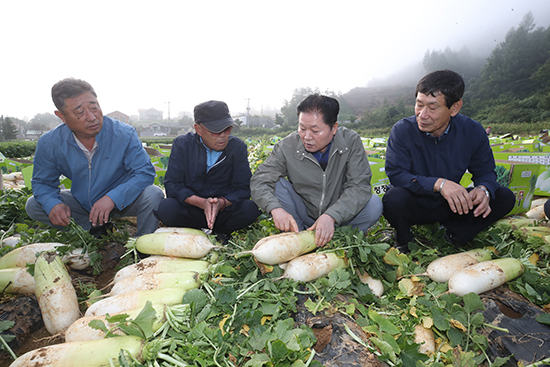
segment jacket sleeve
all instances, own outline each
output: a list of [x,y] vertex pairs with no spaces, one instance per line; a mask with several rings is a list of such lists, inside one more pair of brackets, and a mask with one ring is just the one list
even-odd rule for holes
[[130,179],[123,183],[117,186],[106,194],[113,200],[117,209],[121,210],[133,203],[146,187],[153,184],[156,173],[149,156],[145,150],[135,130],[133,130],[133,134],[124,152],[123,167],[120,169],[126,169],[130,175]]
[[255,203],[265,212],[269,214],[273,209],[282,207],[282,206],[275,195],[275,186],[281,177],[286,177],[288,173],[286,166],[286,158],[280,146],[280,143],[277,143],[269,156],[256,170],[251,179],[250,185],[252,198]]
[[239,203],[250,198],[251,194],[250,189],[251,172],[248,160],[248,154],[246,144],[239,141],[235,146],[235,150],[233,153],[234,161],[233,174],[231,179],[231,183],[229,191],[224,197],[229,201],[233,203]]
[[179,138],[174,141],[169,158],[168,168],[166,172],[164,183],[167,197],[176,198],[181,204],[185,204],[185,200],[189,197],[195,194],[193,190],[186,185],[187,175],[187,170],[185,169],[185,165],[191,154],[189,149],[185,149],[185,144],[190,144],[192,143]]
[[327,209],[324,214],[327,214],[333,218],[337,224],[350,220],[358,214],[367,204],[371,198],[371,181],[372,173],[368,159],[360,137],[356,135],[350,143],[349,149],[350,149],[349,159],[347,163],[346,178],[346,182],[344,185],[343,191],[337,201]]
[[390,181],[393,186],[406,188],[412,192],[422,195],[435,195],[432,188],[439,177],[432,177],[417,175],[411,173],[413,158],[411,148],[407,143],[411,138],[405,134],[404,125],[397,123],[392,129],[388,140],[386,154],[385,171]]
[[475,186],[483,185],[487,188],[493,198],[494,198],[495,192],[500,185],[498,184],[495,169],[496,166],[494,156],[485,132],[480,125],[479,140],[475,153],[472,156],[472,160],[467,170],[472,174],[472,178]]
[[32,186],[33,194],[37,202],[41,204],[43,209],[48,215],[53,207],[58,204],[62,203],[62,199],[60,195],[59,180],[61,173],[57,168],[56,160],[51,154],[53,150],[47,149],[47,143],[42,139],[40,139],[37,144],[35,155],[33,162],[33,169]]

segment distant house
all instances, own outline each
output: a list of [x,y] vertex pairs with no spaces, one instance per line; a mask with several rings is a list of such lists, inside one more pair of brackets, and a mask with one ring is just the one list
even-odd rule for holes
[[163,111],[160,111],[153,108],[149,108],[151,109],[140,109],[138,110],[139,116],[139,120],[142,121],[162,121],[163,119]]
[[104,115],[113,119],[124,123],[129,124],[130,119],[129,116],[119,111],[115,111],[106,115]]

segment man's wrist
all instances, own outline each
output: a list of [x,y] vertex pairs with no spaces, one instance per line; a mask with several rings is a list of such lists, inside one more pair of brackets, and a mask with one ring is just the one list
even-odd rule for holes
[[481,185],[475,187],[476,189],[480,189],[483,190],[488,199],[490,200],[490,194],[488,190],[483,186]]

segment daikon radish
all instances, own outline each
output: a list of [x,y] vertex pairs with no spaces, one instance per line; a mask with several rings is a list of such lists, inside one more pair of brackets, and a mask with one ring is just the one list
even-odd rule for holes
[[73,250],[68,254],[63,257],[63,262],[67,264],[71,269],[78,270],[83,270],[89,268],[91,264],[91,259],[87,253],[83,253],[84,249],[78,248]]
[[165,232],[167,233],[154,233],[141,236],[136,240],[135,245],[138,251],[145,254],[161,255],[198,259],[207,255],[213,249],[221,246],[214,246],[208,238],[204,235],[189,233]]
[[428,355],[433,355],[435,352],[435,340],[433,332],[430,328],[426,328],[420,324],[415,325],[415,340],[414,338],[415,343],[420,344],[419,348],[419,352]]
[[206,237],[206,233],[201,230],[192,228],[178,227],[159,227],[153,232],[156,233],[182,233],[195,234],[200,235]]
[[121,280],[128,277],[149,273],[172,273],[188,271],[195,271],[201,273],[205,271],[209,267],[210,263],[206,261],[193,259],[177,258],[177,261],[167,260],[160,258],[155,260],[141,261],[138,263],[126,266],[117,272],[113,278],[113,282],[116,283]]
[[532,209],[539,206],[543,206],[546,202],[549,199],[546,197],[544,198],[540,198],[534,199],[531,203],[530,209]]
[[[111,323],[106,320],[106,314],[101,315],[87,316],[80,318],[74,322],[70,326],[65,332],[65,341],[67,342],[84,341],[102,339],[106,335],[104,331],[92,327],[88,324],[95,320],[103,322],[108,330],[117,335],[127,335],[121,330],[116,328],[112,330],[116,323]],[[165,321],[164,312],[165,306],[160,304],[154,304],[153,302],[152,306],[156,313],[152,328],[153,333],[156,331],[162,326]],[[108,314],[112,316],[127,314],[129,319],[134,319],[142,312],[143,307],[129,310],[122,312]]]
[[80,317],[79,306],[76,293],[69,275],[60,257],[55,252],[44,252],[38,258],[35,263],[35,292],[42,315],[46,329],[53,335],[57,334],[71,325],[74,321]]
[[363,284],[367,284],[371,290],[371,292],[379,298],[383,295],[384,291],[384,286],[381,280],[372,278],[366,271],[363,273],[360,272],[359,269],[356,269],[356,273]]
[[165,288],[180,288],[186,290],[194,289],[199,287],[199,273],[195,272],[181,272],[177,273],[149,273],[123,279],[116,283],[108,295],[113,296],[138,290],[149,290]]
[[21,242],[21,239],[19,235],[13,235],[15,236],[10,236],[2,239],[2,246],[5,246],[14,247],[19,243]]
[[114,366],[119,366],[118,359],[120,350],[126,350],[136,358],[140,363],[144,361],[143,354],[146,343],[144,339],[133,336],[121,336],[121,337],[79,342],[61,343],[40,348],[27,352],[15,360],[9,367],[106,367],[110,366],[109,360],[112,360]]
[[317,279],[328,274],[334,269],[347,267],[347,261],[344,259],[339,257],[334,253],[312,253],[297,257],[287,263],[282,278],[288,278],[296,281],[307,282]]
[[435,260],[428,265],[426,273],[421,275],[428,275],[433,281],[440,282],[445,282],[449,281],[450,277],[458,271],[480,262],[489,260],[491,259],[491,255],[490,251],[483,249],[476,249],[460,253],[449,255]]
[[531,209],[524,214],[528,218],[538,220],[542,220],[546,218],[546,216],[544,210],[544,205],[540,205],[542,206],[537,206]]
[[85,316],[94,316],[124,312],[128,310],[144,307],[147,301],[150,301],[157,304],[171,305],[181,303],[186,290],[181,288],[162,288],[164,289],[146,290],[138,290],[125,293],[108,297],[93,304],[86,311]]
[[34,289],[35,285],[34,278],[27,270],[26,268],[10,268],[6,269],[0,269],[0,292],[22,294],[34,294]]
[[57,247],[66,245],[59,243],[36,243],[34,244],[30,244],[16,248],[0,258],[0,269],[7,268],[21,267],[25,267],[27,263],[34,264],[37,258],[37,255],[45,251],[54,251]]
[[504,258],[486,261],[475,264],[455,273],[449,280],[448,285],[449,292],[457,295],[461,297],[472,292],[478,294],[494,289],[507,282],[523,274],[524,270],[524,266],[519,260],[512,258]]
[[314,231],[302,231],[297,233],[293,232],[287,232],[262,238],[257,242],[252,250],[235,254],[235,256],[240,256],[243,254],[252,254],[258,262],[269,265],[275,265],[287,262],[299,256],[312,251],[316,248]]

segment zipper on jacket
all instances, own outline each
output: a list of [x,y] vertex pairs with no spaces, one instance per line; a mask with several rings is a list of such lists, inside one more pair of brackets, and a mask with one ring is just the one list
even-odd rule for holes
[[91,185],[92,177],[91,179],[92,174],[91,159],[93,159],[94,158],[90,158],[90,159],[88,162],[88,196],[90,207],[93,207],[93,204],[91,200]]

